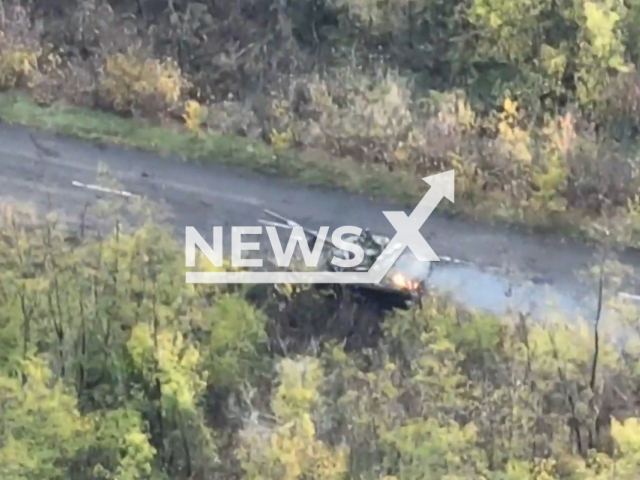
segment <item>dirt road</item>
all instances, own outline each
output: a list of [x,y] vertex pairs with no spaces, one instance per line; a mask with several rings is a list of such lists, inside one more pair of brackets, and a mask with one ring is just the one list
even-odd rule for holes
[[[303,187],[282,179],[261,177],[255,174],[208,165],[203,165],[115,147],[100,147],[19,127],[0,125],[0,194],[2,198],[31,203],[41,208],[61,209],[70,217],[79,215],[87,202],[95,201],[97,195],[108,195],[85,187],[95,183],[99,164],[104,164],[126,191],[166,205],[179,232],[184,232],[185,225],[192,225],[202,232],[210,232],[214,225],[255,225],[264,208],[272,209],[313,228],[326,225],[332,228],[345,225],[369,226],[374,233],[392,235],[396,232],[381,212],[385,210],[403,210],[392,205],[341,192]],[[505,299],[521,296],[522,302],[531,302],[544,286],[551,287],[572,305],[583,305],[586,293],[575,279],[576,272],[594,263],[594,249],[553,236],[532,236],[462,220],[445,218],[436,212],[427,221],[421,231],[436,253],[474,263],[473,268],[437,265],[434,282],[474,306],[502,309]],[[517,289],[522,281],[533,281],[533,290]],[[505,295],[510,283],[515,283],[516,295]],[[625,261],[634,264],[633,255],[628,255]],[[491,274],[486,273],[486,267],[495,267]]]

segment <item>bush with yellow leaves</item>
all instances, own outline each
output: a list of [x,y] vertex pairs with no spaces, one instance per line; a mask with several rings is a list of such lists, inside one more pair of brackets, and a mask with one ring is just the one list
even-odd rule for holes
[[189,84],[175,61],[168,59],[162,61],[150,58],[137,51],[131,51],[127,53],[117,53],[107,57],[102,68],[97,89],[103,105],[120,113],[131,114],[141,113],[151,116],[158,116],[180,108],[184,93]]
[[300,84],[304,81],[308,96],[307,100],[276,98],[272,104],[270,121],[275,125],[271,138],[277,145],[291,146],[297,138],[303,146],[327,150],[338,156],[349,156],[368,163],[394,164],[410,161],[405,145],[412,133],[413,114],[409,106],[411,102],[411,87],[398,73],[389,72],[372,77],[362,72],[347,68],[335,71],[325,78],[315,75],[299,80]]
[[40,45],[40,31],[33,26],[25,9],[19,5],[14,5],[4,10],[3,24],[0,28],[0,90],[29,87],[34,77],[38,72],[38,60],[43,51]]
[[11,45],[4,32],[0,32],[0,89],[6,90],[13,88],[25,86],[31,76],[37,69],[37,63],[40,50],[34,50],[21,46]]
[[206,118],[207,113],[207,109],[197,101],[192,100],[188,100],[185,105],[183,116],[187,130],[192,133],[198,136],[202,134],[202,125]]
[[324,375],[318,360],[309,356],[296,359],[284,358],[279,364],[279,384],[274,393],[271,404],[275,421],[272,426],[262,425],[256,420],[248,424],[240,434],[242,442],[238,452],[247,480],[267,479],[272,480],[299,480],[303,479],[324,480],[337,480],[343,478],[347,471],[348,450],[344,448],[333,448],[317,438],[313,417],[314,411],[320,398],[319,391]]

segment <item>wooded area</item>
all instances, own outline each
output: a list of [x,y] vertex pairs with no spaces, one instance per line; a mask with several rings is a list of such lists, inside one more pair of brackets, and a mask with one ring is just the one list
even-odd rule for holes
[[[148,204],[123,200],[100,203],[87,212],[87,218],[100,218],[113,232],[105,237],[81,225],[74,229],[50,216],[46,219],[19,207],[3,207],[0,217],[0,472],[3,480],[281,479],[462,480],[634,480],[640,466],[639,374],[640,347],[633,333],[637,328],[637,310],[627,311],[629,344],[623,349],[573,317],[544,325],[523,315],[502,319],[468,312],[446,299],[430,296],[410,310],[387,313],[305,287],[277,286],[185,285],[183,251],[170,229],[159,222]],[[608,276],[603,284],[603,300],[610,300]],[[128,226],[119,220],[126,213],[137,222]],[[204,258],[196,270],[211,268]]]
[[[65,226],[5,204],[0,217],[0,479],[5,480],[339,480],[635,480],[640,470],[640,346],[632,342],[623,349],[569,318],[556,325],[538,325],[524,315],[504,319],[468,312],[444,298],[428,297],[422,306],[388,315],[304,289],[294,292],[284,286],[242,288],[185,285],[182,249],[144,207],[136,212],[144,223],[132,229],[118,222],[121,206],[107,205],[97,216],[111,221],[112,236],[71,236]],[[1,0],[0,85],[4,90],[24,90],[46,106],[61,101],[164,122],[180,119],[195,135],[208,129],[262,139],[277,148],[312,149],[413,173],[456,168],[456,201],[491,197],[511,211],[548,215],[570,210],[623,219],[637,233],[639,175],[636,147],[640,85],[635,67],[640,57],[640,2],[604,0],[426,0],[386,2],[362,0],[249,0],[191,1]],[[637,311],[631,311],[628,329],[637,330]]]

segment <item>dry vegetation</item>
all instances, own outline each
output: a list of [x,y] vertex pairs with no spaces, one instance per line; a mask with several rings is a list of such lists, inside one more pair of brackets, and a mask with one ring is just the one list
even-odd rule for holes
[[[52,216],[43,219],[22,208],[3,206],[0,217],[0,475],[3,480],[194,480],[198,479],[293,480],[635,480],[640,467],[639,346],[633,342],[621,351],[602,331],[597,339],[590,329],[559,324],[539,325],[521,315],[515,323],[468,312],[441,298],[426,298],[421,307],[384,316],[348,300],[322,296],[304,288],[294,293],[278,287],[185,285],[182,249],[144,204],[127,206],[106,203],[87,213],[87,218],[100,218],[112,232],[107,236],[62,225]],[[125,212],[141,221],[135,229],[118,220]],[[637,328],[638,311],[630,314]]]
[[632,243],[637,243],[639,163],[636,152],[640,88],[635,65],[640,57],[640,3],[593,0],[570,2],[494,0],[418,1],[383,4],[357,0],[303,0],[293,3],[258,0],[229,1],[139,0],[132,2],[98,0],[22,1],[3,0],[0,30],[0,86],[4,89],[27,89],[40,104],[63,102],[161,121],[179,121],[196,134],[215,131],[261,139],[277,148],[331,154],[337,163],[347,156],[369,167],[420,175],[452,167],[458,172],[457,198],[467,211],[526,221],[593,216],[616,220]]
[[[534,324],[523,315],[513,322],[468,312],[441,298],[428,298],[419,309],[382,315],[348,301],[273,287],[240,288],[185,285],[182,250],[142,208],[144,225],[131,229],[116,222],[119,209],[110,204],[97,215],[115,227],[109,236],[71,235],[64,226],[13,207],[0,214],[0,479],[5,480],[341,480],[635,480],[640,470],[640,345],[631,343],[621,350],[608,338],[577,326]],[[251,0],[196,3],[183,0],[0,2],[0,88],[27,91],[41,104],[68,103],[166,122],[181,122],[196,135],[214,130],[263,139],[275,148],[294,148],[352,157],[366,165],[420,174],[453,167],[458,173],[457,197],[507,216],[554,216],[570,211],[607,217],[609,228],[632,239],[638,224],[638,161],[634,150],[640,90],[634,65],[640,60],[640,4],[607,1],[483,0],[375,3],[364,0],[301,0],[293,3]],[[629,328],[637,328],[638,311],[624,311],[632,321]]]

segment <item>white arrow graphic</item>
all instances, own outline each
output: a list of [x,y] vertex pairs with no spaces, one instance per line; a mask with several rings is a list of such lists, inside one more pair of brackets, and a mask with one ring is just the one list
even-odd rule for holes
[[397,232],[383,252],[368,272],[369,283],[379,283],[397,260],[407,246],[411,249],[415,257],[420,261],[441,261],[419,231],[425,222],[439,204],[443,197],[454,203],[455,183],[454,169],[422,179],[432,187],[421,200],[409,217],[402,211],[383,212]]
[[410,248],[419,261],[441,261],[421,234],[419,230],[444,197],[453,203],[455,186],[454,169],[445,172],[422,178],[431,187],[413,211],[409,217],[402,211],[383,212],[397,232],[370,269],[366,272],[237,272],[186,272],[186,283],[207,283],[211,284],[234,283],[269,284],[273,283],[310,284],[379,284],[395,263],[406,247]]

